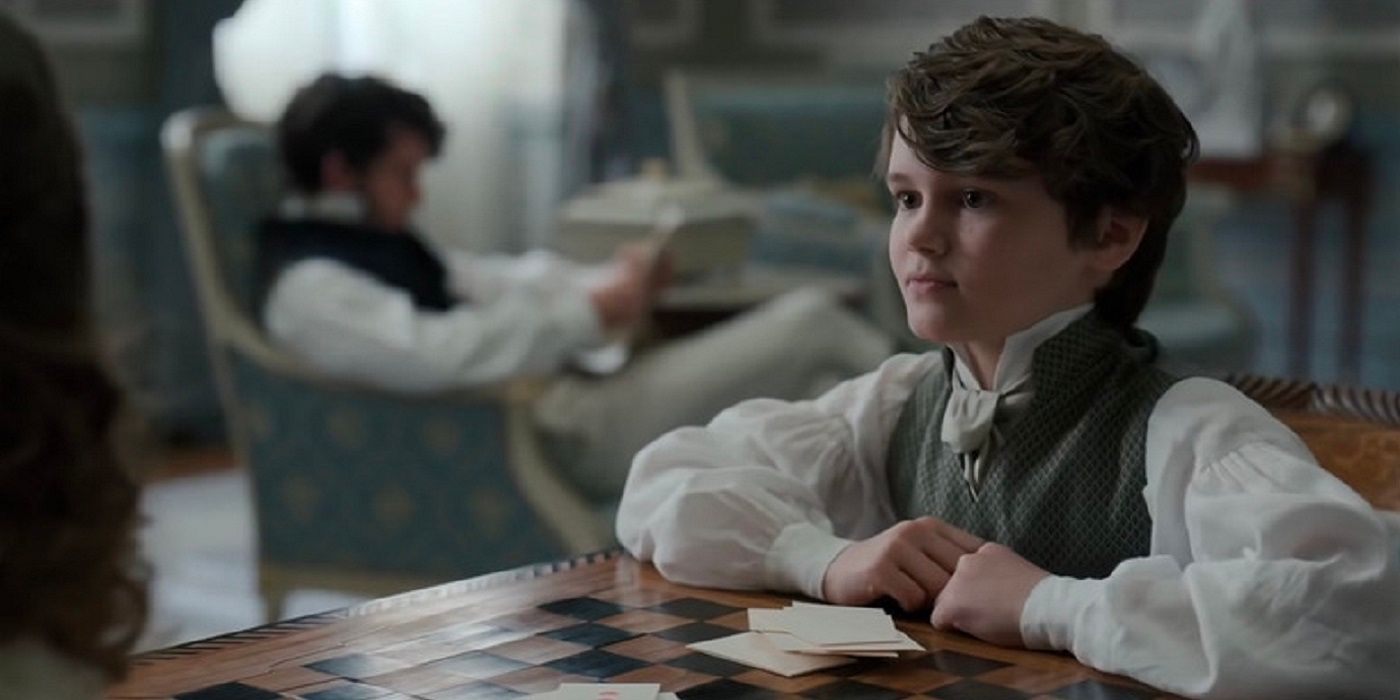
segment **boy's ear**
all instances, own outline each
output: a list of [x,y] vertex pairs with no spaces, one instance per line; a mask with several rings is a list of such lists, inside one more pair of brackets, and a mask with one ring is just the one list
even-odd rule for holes
[[322,157],[320,165],[320,176],[322,189],[337,191],[352,191],[358,189],[360,179],[358,174],[350,164],[344,153],[337,151],[330,151]]
[[1092,251],[1092,265],[1100,271],[1110,275],[1125,264],[1136,251],[1144,236],[1148,222],[1146,217],[1132,213],[1119,207],[1105,206],[1099,213],[1096,225],[1098,244]]

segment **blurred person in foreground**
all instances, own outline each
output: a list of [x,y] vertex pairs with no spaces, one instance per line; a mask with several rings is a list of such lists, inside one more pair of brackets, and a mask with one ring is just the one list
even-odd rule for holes
[[121,678],[147,612],[145,572],[137,556],[138,487],[123,469],[113,443],[123,398],[98,359],[98,345],[89,313],[87,214],[78,147],[67,115],[61,107],[50,68],[34,38],[0,12],[0,398],[0,629],[0,698],[98,698],[106,682]]

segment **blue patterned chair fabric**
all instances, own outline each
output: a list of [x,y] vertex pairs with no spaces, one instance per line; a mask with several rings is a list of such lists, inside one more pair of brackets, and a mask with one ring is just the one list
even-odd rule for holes
[[689,98],[705,155],[716,171],[728,181],[744,186],[768,185],[810,178],[834,179],[869,176],[878,149],[880,129],[885,114],[884,95],[878,77],[866,81],[824,85],[820,84],[785,86],[736,84],[715,89],[692,88]]
[[[337,575],[379,575],[401,580],[452,579],[556,557],[577,550],[561,540],[557,516],[538,512],[524,493],[512,465],[508,430],[511,411],[503,392],[477,391],[413,397],[329,380],[275,350],[260,337],[252,308],[255,224],[278,204],[283,185],[269,131],[206,110],[174,115],[163,136],[196,274],[220,383],[224,407],[238,451],[250,468],[257,515],[259,554],[263,568],[294,571],[301,582],[324,570],[329,576],[315,584],[338,588]],[[199,126],[206,120],[216,120],[218,127]]]
[[316,386],[267,370],[249,358],[231,351],[233,374],[245,431],[259,523],[260,557],[271,563],[449,579],[521,565],[566,553],[520,495],[506,460],[505,417],[500,402],[418,399],[391,394]]

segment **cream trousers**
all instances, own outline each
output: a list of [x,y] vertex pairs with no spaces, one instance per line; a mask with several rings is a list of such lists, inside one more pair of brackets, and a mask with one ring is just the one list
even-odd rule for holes
[[534,419],[556,468],[586,496],[600,505],[613,504],[620,496],[634,455],[651,441],[678,427],[704,424],[722,410],[744,400],[763,397],[790,400],[815,397],[838,382],[874,369],[894,351],[888,336],[823,292],[799,289],[699,333],[663,345],[637,357],[617,374],[596,378],[569,377],[556,383],[538,403]]

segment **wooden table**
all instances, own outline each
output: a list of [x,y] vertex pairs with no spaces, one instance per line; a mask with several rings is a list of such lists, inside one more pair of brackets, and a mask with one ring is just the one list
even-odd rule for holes
[[897,624],[931,651],[897,660],[871,660],[790,679],[688,651],[685,644],[746,630],[746,607],[784,607],[790,598],[768,594],[695,589],[668,583],[650,567],[618,554],[604,553],[563,562],[490,575],[139,655],[129,679],[109,691],[109,698],[180,698],[184,700],[256,700],[291,697],[325,700],[426,698],[436,700],[507,697],[550,690],[562,682],[656,682],[686,698],[808,697],[813,698],[1152,698],[1164,695],[1124,679],[1090,670],[1068,656],[998,648],[961,635],[937,632],[920,620],[902,620]]

